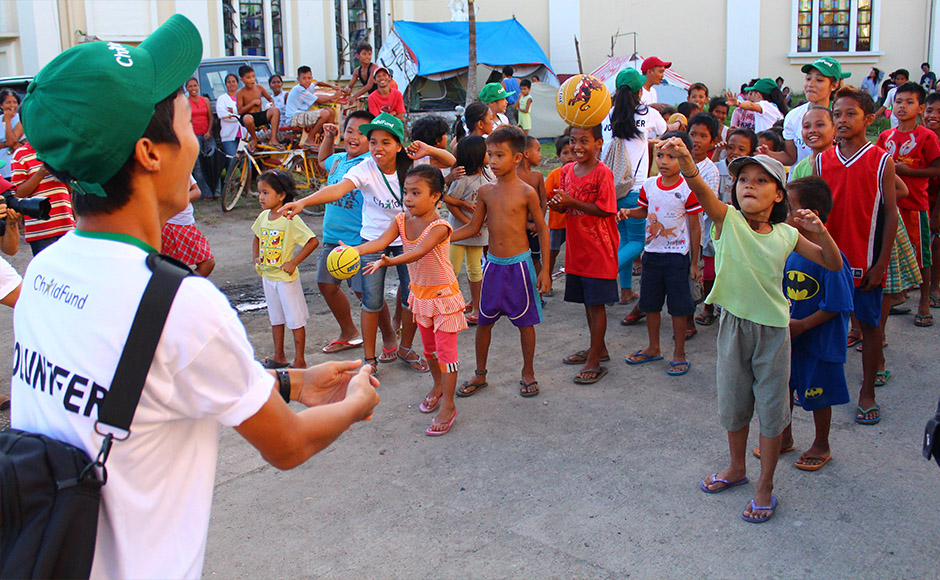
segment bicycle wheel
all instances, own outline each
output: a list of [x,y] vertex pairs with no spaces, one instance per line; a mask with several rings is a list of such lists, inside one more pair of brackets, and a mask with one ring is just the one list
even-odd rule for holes
[[223,189],[221,199],[221,205],[224,212],[231,211],[235,207],[241,196],[250,186],[252,169],[248,156],[243,153],[239,153],[235,158],[229,171]]
[[[319,190],[325,184],[320,181],[320,177],[316,172],[314,165],[316,162],[310,159],[306,160],[306,168],[304,159],[300,157],[295,157],[288,165],[288,169],[294,178],[297,188],[304,190],[303,195],[309,195]],[[302,208],[302,212],[309,216],[318,216],[323,215],[325,209],[323,205]]]

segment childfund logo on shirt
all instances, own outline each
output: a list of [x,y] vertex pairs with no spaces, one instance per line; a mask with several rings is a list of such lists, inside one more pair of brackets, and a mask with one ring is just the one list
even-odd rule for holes
[[40,296],[47,297],[57,300],[81,310],[84,306],[89,294],[87,293],[83,296],[75,292],[68,284],[60,283],[56,283],[54,279],[48,280],[38,273],[34,279],[33,288],[38,292]]

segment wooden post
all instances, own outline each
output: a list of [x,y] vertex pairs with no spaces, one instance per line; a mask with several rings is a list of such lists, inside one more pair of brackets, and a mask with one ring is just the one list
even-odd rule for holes
[[477,57],[476,34],[476,26],[474,0],[467,0],[468,10],[469,38],[469,44],[468,73],[466,104],[468,105],[476,100],[478,91],[477,88]]
[[577,59],[579,70],[579,74],[583,74],[583,69],[580,52],[579,47],[579,42],[576,35],[574,38]]

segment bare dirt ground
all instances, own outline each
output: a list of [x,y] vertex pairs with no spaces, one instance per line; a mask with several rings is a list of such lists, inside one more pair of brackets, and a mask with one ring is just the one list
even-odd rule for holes
[[[381,365],[381,402],[372,421],[356,425],[327,450],[297,469],[282,473],[270,467],[232,429],[223,431],[204,576],[208,578],[455,578],[568,577],[936,578],[936,531],[940,526],[936,502],[940,470],[920,457],[919,444],[924,422],[933,414],[938,394],[938,328],[916,329],[910,316],[891,317],[886,354],[895,376],[878,392],[884,420],[874,427],[854,424],[854,404],[835,408],[833,415],[833,461],[816,474],[797,471],[791,464],[812,440],[811,416],[796,408],[794,427],[798,452],[782,456],[775,485],[780,504],[776,517],[761,526],[744,523],[739,514],[754,492],[753,483],[713,496],[699,492],[698,481],[726,465],[728,444],[717,420],[715,393],[715,326],[704,328],[686,346],[693,367],[685,377],[667,377],[665,362],[628,367],[622,357],[646,345],[646,327],[618,325],[630,306],[608,308],[609,375],[595,386],[576,386],[571,380],[578,368],[561,365],[561,357],[588,346],[586,323],[581,306],[563,302],[563,279],[558,279],[539,326],[536,369],[543,393],[529,400],[518,396],[520,355],[517,331],[503,319],[494,331],[487,388],[473,397],[456,401],[460,414],[451,433],[438,439],[423,435],[431,419],[416,410],[431,381],[400,363]],[[252,266],[250,226],[259,209],[248,206],[223,215],[215,203],[196,202],[197,221],[211,243],[218,265],[211,278],[235,304],[260,300],[261,283]],[[300,269],[310,308],[306,355],[309,364],[331,359],[319,351],[338,330],[314,282],[315,253]],[[259,359],[271,353],[270,325],[265,310],[241,314]],[[461,381],[473,376],[473,329],[460,335]],[[0,310],[0,349],[12,349],[12,312]],[[861,373],[858,353],[850,352],[847,375],[854,400]],[[28,247],[10,261],[22,273],[29,259]],[[665,316],[662,343],[668,358],[671,342]],[[748,458],[749,477],[757,479],[759,461]],[[321,231],[320,218],[304,218],[317,234]],[[332,358],[362,356],[352,350]]]

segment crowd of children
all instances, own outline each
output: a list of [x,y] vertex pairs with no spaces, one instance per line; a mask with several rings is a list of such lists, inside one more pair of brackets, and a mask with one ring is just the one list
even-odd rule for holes
[[[523,398],[539,395],[535,334],[555,278],[564,273],[564,301],[584,305],[589,341],[558,361],[579,368],[572,381],[586,386],[604,379],[614,352],[607,334],[607,306],[637,302],[621,324],[647,323],[648,343],[627,349],[626,365],[640,365],[665,360],[660,334],[664,305],[670,314],[674,345],[664,372],[674,378],[690,372],[695,354],[686,344],[702,328],[718,322],[717,381],[719,420],[729,443],[729,465],[700,481],[700,490],[711,495],[748,483],[745,462],[749,424],[756,411],[760,424],[759,445],[751,451],[762,461],[755,494],[740,516],[750,522],[768,521],[779,503],[772,482],[779,456],[796,448],[790,413],[795,404],[814,414],[815,438],[794,466],[816,472],[832,459],[829,437],[832,407],[852,400],[845,378],[846,349],[860,348],[863,377],[854,420],[868,426],[883,418],[874,389],[890,380],[884,354],[886,320],[918,288],[914,325],[932,326],[931,308],[940,307],[940,268],[931,265],[940,248],[940,96],[899,75],[881,111],[869,92],[847,85],[839,61],[823,56],[802,67],[806,102],[792,108],[779,79],[752,79],[739,92],[710,98],[707,85],[694,83],[677,112],[657,102],[656,89],[670,63],[654,57],[617,75],[612,111],[599,126],[570,128],[553,143],[560,165],[543,178],[541,144],[531,135],[532,83],[505,67],[501,82],[486,83],[476,101],[459,110],[453,128],[436,115],[414,122],[408,139],[403,121],[405,106],[388,70],[371,62],[371,46],[358,49],[359,64],[347,88],[314,81],[309,67],[298,68],[298,84],[285,95],[281,77],[271,77],[269,94],[247,66],[226,78],[226,92],[216,102],[223,150],[230,155],[243,135],[256,144],[260,128],[267,126],[269,143],[278,146],[278,126],[301,126],[325,133],[316,161],[329,176],[324,188],[299,200],[290,174],[274,169],[258,177],[260,214],[253,225],[253,258],[264,289],[275,347],[268,368],[305,367],[307,304],[297,266],[319,247],[316,281],[340,331],[321,351],[327,355],[362,347],[364,361],[377,374],[380,363],[400,362],[432,378],[419,410],[434,415],[426,435],[448,434],[458,417],[456,397],[471,397],[492,381],[487,367],[494,324],[505,315],[519,331],[522,351],[518,392]],[[215,262],[190,206],[164,227],[162,248],[208,277]],[[16,195],[56,191],[25,141],[10,158]],[[358,326],[340,280],[329,269],[327,255],[343,245],[357,248],[363,268],[346,282],[362,305]],[[51,222],[26,221],[26,238],[36,252],[73,226],[57,197]],[[195,133],[208,144],[215,123],[195,78],[187,83]],[[475,325],[475,364],[472,375],[458,384],[458,335]],[[367,110],[352,111],[336,125],[333,112],[313,105],[347,96],[367,98]],[[23,140],[14,102],[1,96],[8,145]],[[297,216],[302,208],[322,203],[326,207],[320,238]],[[190,199],[214,197],[196,162]],[[870,143],[865,131],[888,108],[893,125]],[[385,300],[385,273],[395,266],[400,285],[394,306]],[[465,267],[471,295],[465,300],[458,278]],[[285,326],[293,332],[293,358],[285,350]],[[412,346],[419,332],[424,357]],[[555,270],[564,246],[564,267]],[[341,134],[344,151],[333,149]]]

